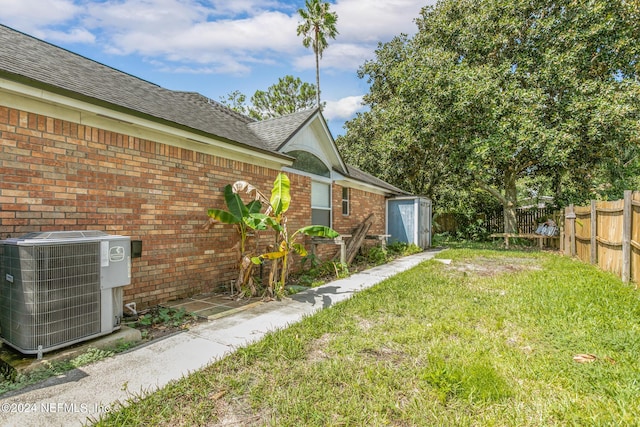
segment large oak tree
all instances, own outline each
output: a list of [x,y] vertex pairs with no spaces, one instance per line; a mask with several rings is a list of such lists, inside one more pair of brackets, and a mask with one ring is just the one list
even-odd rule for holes
[[370,93],[364,97],[369,110],[346,124],[347,134],[337,140],[346,160],[397,185],[432,197],[444,189],[477,187],[493,195],[504,207],[506,232],[516,231],[515,211],[518,201],[517,183],[523,179],[545,178],[560,196],[563,186],[590,190],[597,174],[616,166],[616,158],[637,152],[639,113],[638,56],[640,45],[639,2],[620,0],[563,1],[521,0],[443,0],[433,7],[426,7],[417,21],[418,33],[413,37],[400,36],[378,48],[375,59],[364,64],[358,72],[371,83]]

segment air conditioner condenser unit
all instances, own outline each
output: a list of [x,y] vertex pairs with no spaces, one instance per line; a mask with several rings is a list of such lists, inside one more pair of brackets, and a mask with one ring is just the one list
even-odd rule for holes
[[0,241],[0,339],[23,354],[39,354],[110,333],[120,328],[123,305],[122,288],[131,282],[131,246],[129,237],[112,235],[99,231],[56,231],[32,233],[20,237]]

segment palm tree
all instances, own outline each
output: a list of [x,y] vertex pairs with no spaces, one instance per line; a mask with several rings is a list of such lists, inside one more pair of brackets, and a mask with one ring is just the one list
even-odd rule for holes
[[306,9],[299,9],[298,12],[303,21],[297,28],[297,35],[303,35],[303,45],[306,49],[312,46],[315,55],[316,65],[316,97],[317,105],[320,106],[319,60],[322,56],[323,51],[328,45],[327,38],[335,39],[338,32],[336,28],[337,16],[336,12],[329,12],[330,3],[317,0],[305,0]]

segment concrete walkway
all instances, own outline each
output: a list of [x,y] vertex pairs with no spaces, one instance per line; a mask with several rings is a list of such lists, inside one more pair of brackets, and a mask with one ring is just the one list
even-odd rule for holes
[[115,402],[123,402],[150,392],[224,357],[238,348],[260,339],[268,332],[283,328],[300,320],[305,316],[349,298],[356,292],[370,287],[393,275],[409,269],[426,260],[433,258],[439,251],[433,250],[395,260],[387,264],[300,293],[285,301],[265,303],[220,319],[197,325],[188,331],[166,338],[70,372],[64,376],[47,380],[35,386],[0,396],[0,426],[70,426],[87,424],[90,418],[96,419],[102,414],[116,408]]

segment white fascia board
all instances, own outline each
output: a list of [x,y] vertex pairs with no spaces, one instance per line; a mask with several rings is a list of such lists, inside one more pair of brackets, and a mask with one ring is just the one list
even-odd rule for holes
[[344,163],[340,154],[337,148],[337,146],[324,118],[319,112],[317,116],[320,123],[331,144],[331,148],[339,164],[340,170],[345,171],[347,170],[346,164]]
[[352,188],[376,194],[382,195],[387,197],[392,193],[387,190],[377,186],[359,181],[345,176],[339,173],[334,171],[334,182],[338,185],[345,187]]
[[0,78],[0,105],[80,124],[195,151],[228,159],[279,170],[283,167],[291,165],[292,161],[260,151],[216,139],[199,134],[117,111],[26,85]]

